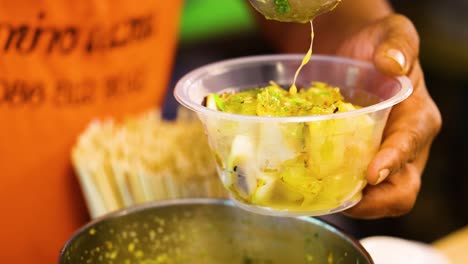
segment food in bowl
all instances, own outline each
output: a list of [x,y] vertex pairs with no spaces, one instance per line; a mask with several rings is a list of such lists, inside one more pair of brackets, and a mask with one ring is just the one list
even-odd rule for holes
[[[367,167],[380,146],[384,128],[392,107],[407,98],[412,93],[412,86],[408,77],[388,77],[381,73],[370,63],[341,57],[316,55],[302,68],[300,76],[295,81],[295,72],[303,59],[303,55],[271,55],[248,57],[228,60],[207,65],[190,72],[177,83],[174,93],[179,103],[196,113],[204,125],[211,151],[215,158],[217,171],[232,200],[241,208],[261,214],[284,216],[323,215],[341,211],[354,205],[360,200],[364,186]],[[269,83],[273,80],[282,86],[297,83],[298,87],[308,87],[314,82],[312,89],[297,92],[306,94],[322,88],[328,93],[337,87],[344,100],[335,103],[341,107],[318,108],[292,116],[288,111],[273,109],[284,100],[273,94],[282,92]],[[272,103],[265,106],[248,101],[258,93],[251,87],[273,86],[265,97],[261,99]],[[247,91],[252,94],[237,98],[238,102],[227,106],[223,98],[225,92]],[[258,109],[263,115],[244,114],[254,112]],[[229,111],[220,111],[217,107],[226,107]],[[280,113],[277,117],[268,112]],[[321,114],[310,114],[314,111]]]
[[[352,119],[342,118],[311,122],[286,123],[272,126],[268,124],[250,125],[248,133],[237,134],[237,125],[230,124],[224,127],[215,126],[223,136],[233,135],[232,144],[221,145],[227,150],[217,150],[223,153],[229,152],[227,161],[223,166],[223,182],[236,198],[246,203],[278,209],[305,211],[317,210],[336,207],[357,194],[365,185],[365,176],[366,168],[375,149],[372,135],[375,123],[367,114]],[[259,116],[300,116],[331,115],[355,110],[361,107],[346,101],[338,87],[333,87],[321,82],[313,82],[309,88],[297,91],[288,91],[272,81],[269,86],[244,90],[208,94],[203,102],[205,106],[214,110],[236,114]],[[273,159],[271,153],[283,153]]]

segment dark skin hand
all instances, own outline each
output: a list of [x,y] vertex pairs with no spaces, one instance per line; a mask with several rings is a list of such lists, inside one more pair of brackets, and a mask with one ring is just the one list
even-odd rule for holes
[[[409,212],[415,204],[421,185],[421,178],[429,155],[431,144],[441,128],[441,114],[427,90],[419,60],[419,39],[417,31],[409,19],[401,15],[394,14],[387,2],[382,0],[344,0],[335,11],[320,16],[314,21],[315,37],[314,52],[339,55],[373,62],[378,69],[390,76],[406,75],[411,79],[414,89],[412,95],[392,109],[385,129],[380,149],[368,167],[367,180],[369,184],[364,190],[362,200],[355,206],[343,213],[349,216],[366,219],[401,216]],[[278,49],[284,52],[304,53],[307,49],[310,33],[308,25],[289,23],[271,22],[259,17],[259,23],[264,27],[266,37],[276,44]],[[279,38],[288,41],[278,41]]]
[[399,15],[389,15],[364,28],[346,42],[338,49],[337,54],[343,56],[351,57],[363,60],[373,61],[378,69],[390,76],[407,75],[411,80],[414,88],[413,93],[410,97],[393,108],[384,131],[383,140],[379,150],[368,168],[367,180],[369,184],[364,190],[363,200],[354,207],[346,211],[346,214],[354,217],[370,219],[374,218],[398,216],[408,213],[414,207],[421,183],[421,176],[427,161],[431,144],[441,127],[441,117],[438,109],[427,90],[422,70],[418,60],[419,44],[418,35],[413,25],[406,17]]

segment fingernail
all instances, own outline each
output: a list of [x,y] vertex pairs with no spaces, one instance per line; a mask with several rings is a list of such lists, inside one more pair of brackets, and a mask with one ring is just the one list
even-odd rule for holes
[[383,169],[379,171],[379,176],[376,183],[377,184],[381,183],[390,173],[390,170],[388,169]]
[[402,71],[405,71],[405,67],[406,61],[405,55],[399,50],[395,49],[389,49],[386,54],[388,58],[392,59],[393,60],[399,65]]

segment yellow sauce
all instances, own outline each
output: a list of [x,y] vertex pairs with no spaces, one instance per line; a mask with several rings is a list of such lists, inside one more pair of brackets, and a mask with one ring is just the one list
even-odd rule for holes
[[293,83],[290,88],[289,91],[291,94],[295,94],[297,93],[297,89],[296,84],[297,78],[302,68],[310,61],[312,54],[313,43],[314,37],[313,20],[310,21],[311,29],[311,38],[310,45],[309,49],[303,59],[301,64],[296,71],[295,75],[294,76]]

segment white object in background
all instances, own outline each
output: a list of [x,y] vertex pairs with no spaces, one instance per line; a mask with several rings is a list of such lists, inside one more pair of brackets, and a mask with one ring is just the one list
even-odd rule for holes
[[415,264],[451,264],[448,258],[437,250],[429,245],[420,242],[402,239],[400,238],[384,236],[373,236],[375,237],[370,237],[360,240],[361,243],[371,256],[375,263],[376,264],[404,264],[408,263]]

